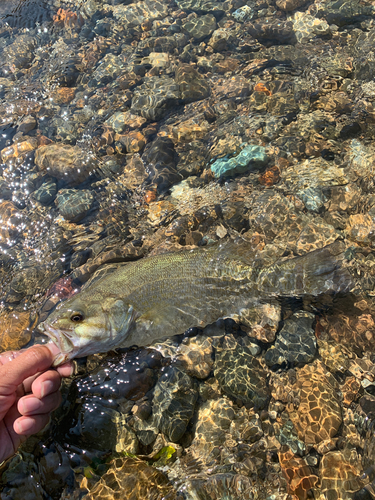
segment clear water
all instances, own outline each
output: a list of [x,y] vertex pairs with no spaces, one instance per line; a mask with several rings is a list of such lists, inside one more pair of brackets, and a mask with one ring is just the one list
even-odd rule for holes
[[[37,329],[59,302],[79,292],[95,274],[115,273],[118,266],[167,251],[183,251],[241,237],[247,241],[257,270],[291,258],[308,254],[341,240],[345,249],[337,255],[337,269],[347,268],[353,278],[352,286],[339,288],[340,270],[317,290],[306,280],[302,293],[283,291],[300,271],[293,264],[285,282],[282,272],[266,283],[270,299],[248,311],[243,318],[227,319],[185,331],[167,331],[167,340],[148,348],[108,353],[77,360],[76,375],[62,384],[63,402],[46,430],[26,441],[17,455],[1,466],[0,499],[148,498],[153,499],[374,499],[373,479],[375,390],[373,281],[374,245],[374,66],[373,61],[374,7],[371,1],[187,1],[133,1],[0,1],[0,154],[0,351],[13,350],[47,341]],[[307,258],[329,266],[325,252]]]

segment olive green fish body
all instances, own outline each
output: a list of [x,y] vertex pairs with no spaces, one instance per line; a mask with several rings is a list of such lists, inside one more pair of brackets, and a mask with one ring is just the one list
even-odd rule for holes
[[294,295],[332,293],[347,290],[350,286],[350,276],[341,265],[342,245],[338,243],[298,258],[285,261],[263,269],[257,263],[255,253],[246,241],[239,243],[229,242],[204,249],[162,254],[125,265],[111,274],[91,283],[77,295],[60,304],[41,327],[59,346],[63,354],[54,363],[58,364],[70,358],[106,351],[118,347],[145,346],[163,338],[181,333],[193,326],[204,326],[222,317],[241,319],[243,312],[263,300],[282,295]]

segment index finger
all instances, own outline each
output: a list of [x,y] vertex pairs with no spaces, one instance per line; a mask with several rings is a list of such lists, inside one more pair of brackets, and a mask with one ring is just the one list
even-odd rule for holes
[[5,395],[13,394],[19,385],[26,379],[38,373],[47,370],[52,364],[54,358],[50,350],[44,346],[35,346],[26,350],[10,361],[0,365],[0,394]]

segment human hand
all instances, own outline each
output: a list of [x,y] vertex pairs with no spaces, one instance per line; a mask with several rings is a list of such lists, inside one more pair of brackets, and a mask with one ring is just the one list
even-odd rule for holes
[[71,362],[60,366],[56,369],[49,370],[56,355],[59,351],[55,344],[49,343],[43,346],[35,346],[23,351],[11,351],[0,354],[0,463],[14,454],[20,445],[27,437],[40,431],[47,425],[51,412],[58,407],[61,401],[61,395],[59,391],[62,377],[67,377],[73,374],[73,366]]

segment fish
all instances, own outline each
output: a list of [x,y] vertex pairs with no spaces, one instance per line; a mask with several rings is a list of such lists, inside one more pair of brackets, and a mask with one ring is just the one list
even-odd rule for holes
[[270,263],[256,253],[250,243],[245,240],[236,241],[230,240],[224,243],[185,251],[165,253],[148,257],[123,265],[111,273],[93,280],[77,294],[60,303],[39,328],[44,333],[59,347],[60,352],[54,361],[55,367],[71,359],[109,351],[117,348],[144,347],[171,336],[183,333],[191,327],[203,327],[221,318],[231,318],[242,321],[250,308],[276,298],[314,296],[325,294],[348,293],[354,286],[354,280],[345,261],[345,242],[337,241],[325,247],[303,255]]

